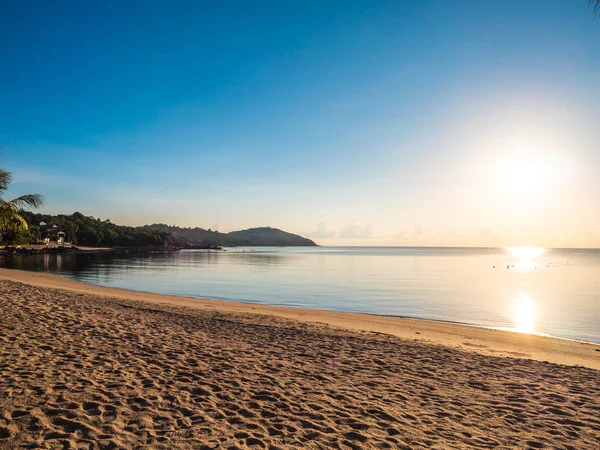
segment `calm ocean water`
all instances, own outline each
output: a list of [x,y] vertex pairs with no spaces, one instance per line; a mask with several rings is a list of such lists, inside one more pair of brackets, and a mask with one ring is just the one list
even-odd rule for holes
[[52,256],[47,255],[0,258],[0,266],[21,269],[55,273],[86,283],[159,293],[276,305],[402,316],[459,322],[600,343],[600,250],[431,248],[322,247],[318,248],[235,248],[224,252],[190,251],[138,255],[105,253]]

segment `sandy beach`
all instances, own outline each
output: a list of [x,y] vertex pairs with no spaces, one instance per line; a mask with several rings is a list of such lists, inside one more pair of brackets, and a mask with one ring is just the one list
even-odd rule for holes
[[172,297],[85,285],[55,276],[0,269],[0,449],[25,448],[164,448],[349,448],[525,448],[594,449],[600,440],[600,347],[596,345],[438,322]]

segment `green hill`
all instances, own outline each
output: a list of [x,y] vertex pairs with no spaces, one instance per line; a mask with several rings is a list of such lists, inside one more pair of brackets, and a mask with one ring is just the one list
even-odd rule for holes
[[252,242],[252,246],[317,246],[312,240],[274,228],[268,227],[260,227],[258,228],[253,228],[241,231],[235,231],[227,234],[227,238],[240,239]]
[[268,227],[253,228],[245,230],[225,233],[199,228],[185,228],[174,226],[170,226],[163,224],[154,224],[141,227],[144,229],[168,234],[171,244],[183,247],[193,245],[241,246],[317,246],[312,240],[274,228]]

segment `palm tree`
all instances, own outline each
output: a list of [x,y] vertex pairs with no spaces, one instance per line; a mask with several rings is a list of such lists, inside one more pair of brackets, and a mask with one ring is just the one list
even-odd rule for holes
[[38,208],[43,204],[43,199],[41,195],[37,194],[32,194],[24,195],[12,200],[5,200],[3,197],[12,181],[12,174],[0,168],[0,242],[2,239],[2,233],[26,230],[28,228],[26,220],[22,217],[21,213],[25,207]]
[[600,12],[600,0],[589,0],[589,8],[593,10],[597,13]]

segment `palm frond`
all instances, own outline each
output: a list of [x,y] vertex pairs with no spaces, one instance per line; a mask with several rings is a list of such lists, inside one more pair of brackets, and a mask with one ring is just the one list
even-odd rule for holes
[[600,0],[588,0],[588,8],[596,13],[600,12]]
[[0,232],[5,231],[14,230],[16,231],[27,230],[28,226],[26,221],[17,211],[9,209],[0,209]]
[[5,207],[15,210],[21,210],[27,207],[37,208],[43,205],[43,197],[38,194],[27,194],[19,197],[10,201],[4,201],[3,203],[8,206]]
[[8,188],[12,181],[12,174],[0,168],[0,194],[6,191]]
[[[0,168],[0,238],[3,232],[27,230],[28,228],[27,222],[20,212],[27,207],[34,208],[42,207],[43,201],[43,197],[38,194],[23,195],[15,199],[8,201],[1,197],[8,189],[12,181],[12,173]],[[2,148],[0,145],[0,155],[2,152]]]

